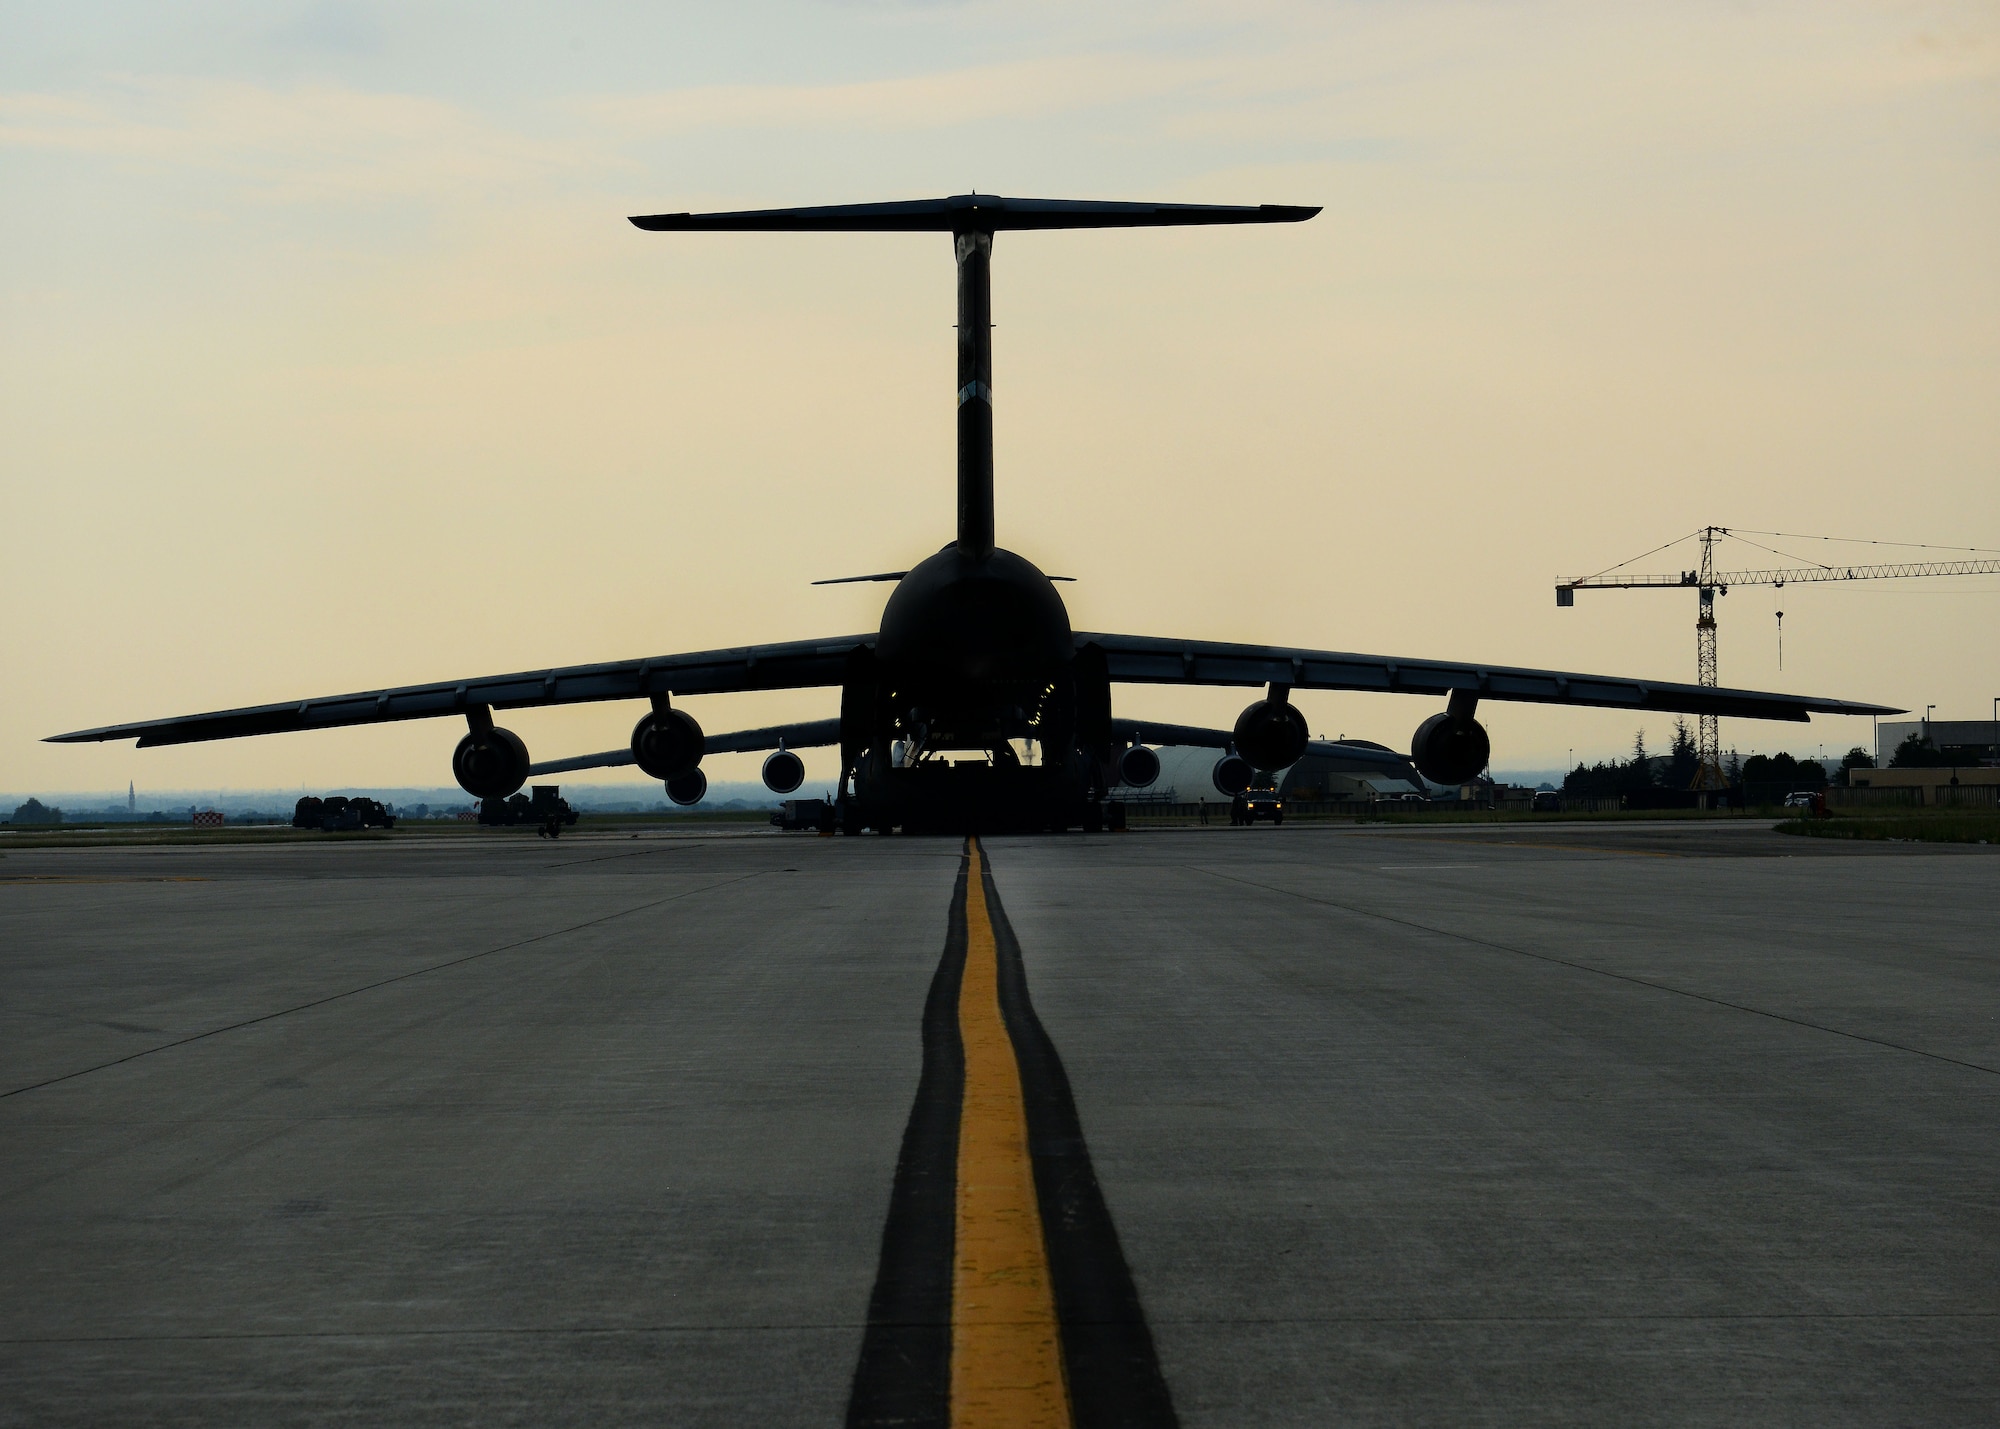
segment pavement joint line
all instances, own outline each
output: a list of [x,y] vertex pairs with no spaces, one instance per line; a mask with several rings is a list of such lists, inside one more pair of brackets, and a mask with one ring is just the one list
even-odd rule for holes
[[0,885],[77,885],[175,883],[206,883],[216,881],[208,876],[145,875],[139,876],[24,875],[0,876]]
[[1268,891],[1501,952],[1591,974],[1883,1048],[1998,1077],[2000,1069],[1994,1067],[1702,993],[1544,953],[1539,953],[1341,902],[1268,884],[1192,864],[1183,865],[1191,871]]
[[360,995],[373,990],[462,965],[492,955],[529,946],[699,894],[764,876],[761,870],[667,896],[586,921],[399,974],[282,1009],[200,1032],[108,1061],[0,1092],[3,1100],[132,1062],[138,1059]]
[[1464,845],[1489,848],[1494,847],[1524,848],[1633,857],[1650,857],[1672,859],[1686,859],[1689,855],[1670,851],[1637,849],[1622,849],[1599,846],[1571,845],[1493,837],[1489,838],[1419,834],[1408,834],[1403,836],[1407,841]]
[[[228,1331],[151,1334],[0,1337],[0,1346],[416,1339],[574,1337],[673,1334],[779,1333],[807,1331],[847,1332],[866,1327],[863,1321],[832,1320],[804,1322],[762,1322],[743,1324],[653,1324],[617,1326],[458,1327],[423,1329],[260,1331]],[[1786,1311],[1722,1313],[1632,1313],[1628,1314],[1413,1316],[1372,1315],[1245,1317],[1218,1316],[1152,1317],[1156,1323],[1193,1326],[1214,1325],[1409,1325],[1699,1323],[1754,1323],[1906,1321],[1979,1321],[2000,1319],[2000,1311]]]
[[647,847],[594,857],[574,859],[564,862],[544,865],[545,869],[558,869],[626,858],[667,851],[692,845],[731,841],[745,837],[742,835],[689,835],[651,841]]

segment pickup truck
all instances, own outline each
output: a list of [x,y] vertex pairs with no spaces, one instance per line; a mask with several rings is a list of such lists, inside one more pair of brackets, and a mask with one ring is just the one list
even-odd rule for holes
[[1248,789],[1232,800],[1231,825],[1248,826],[1263,819],[1280,826],[1284,819],[1284,802],[1278,790],[1272,788]]

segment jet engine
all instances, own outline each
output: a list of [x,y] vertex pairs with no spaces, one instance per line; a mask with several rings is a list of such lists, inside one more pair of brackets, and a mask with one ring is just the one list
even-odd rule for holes
[[1258,770],[1273,771],[1289,767],[1304,754],[1309,740],[1308,726],[1303,715],[1285,699],[1268,698],[1246,707],[1234,725],[1234,741],[1236,752]]
[[1239,755],[1230,752],[1218,760],[1213,767],[1211,777],[1214,787],[1223,795],[1233,798],[1248,788],[1255,774],[1255,770],[1250,762]]
[[1118,765],[1119,779],[1122,784],[1136,788],[1150,787],[1159,778],[1161,771],[1161,761],[1154,750],[1142,744],[1132,746],[1121,755]]
[[799,756],[790,751],[781,749],[767,757],[762,766],[762,778],[768,789],[777,794],[789,794],[799,788],[803,781],[805,773],[803,763]]
[[697,769],[706,747],[703,732],[692,716],[682,710],[667,708],[656,710],[642,717],[634,727],[630,745],[634,760],[640,769],[652,778],[668,781]]
[[525,743],[508,729],[490,727],[465,734],[452,755],[453,774],[460,786],[468,793],[482,800],[505,799],[520,789],[528,777],[530,760]]
[[1429,781],[1439,784],[1460,784],[1480,774],[1490,760],[1490,739],[1483,726],[1468,714],[1457,714],[1448,710],[1429,717],[1418,726],[1412,739],[1411,758],[1418,771]]
[[698,767],[664,781],[667,795],[675,804],[685,806],[699,803],[706,794],[708,785],[705,775]]

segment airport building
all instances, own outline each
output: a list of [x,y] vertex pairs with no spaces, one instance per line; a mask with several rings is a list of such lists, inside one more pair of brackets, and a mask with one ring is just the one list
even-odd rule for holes
[[1928,807],[2000,807],[2000,766],[1986,765],[1860,769],[1850,772],[1850,789],[1831,791],[1837,804],[1860,804],[1903,803]]
[[2000,759],[2000,719],[1947,721],[1927,720],[1883,722],[1878,725],[1875,755],[1878,766],[1886,766],[1900,744],[1912,734],[1923,734],[1940,753],[1968,766]]

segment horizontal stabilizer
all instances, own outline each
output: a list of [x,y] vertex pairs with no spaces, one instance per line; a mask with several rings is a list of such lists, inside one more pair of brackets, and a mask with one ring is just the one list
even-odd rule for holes
[[907,570],[836,578],[823,579],[810,582],[816,586],[855,583],[899,581],[909,574]]
[[[899,571],[817,580],[810,583],[815,586],[828,586],[838,584],[899,581],[908,575],[909,571]],[[1063,575],[1053,575],[1046,578],[1053,582],[1074,582],[1077,578]]]
[[649,231],[988,232],[1020,230],[1107,228],[1294,222],[1310,219],[1321,211],[1318,206],[1172,204],[1012,198],[974,193],[936,199],[757,210],[702,214],[673,213],[631,217],[632,224]]

